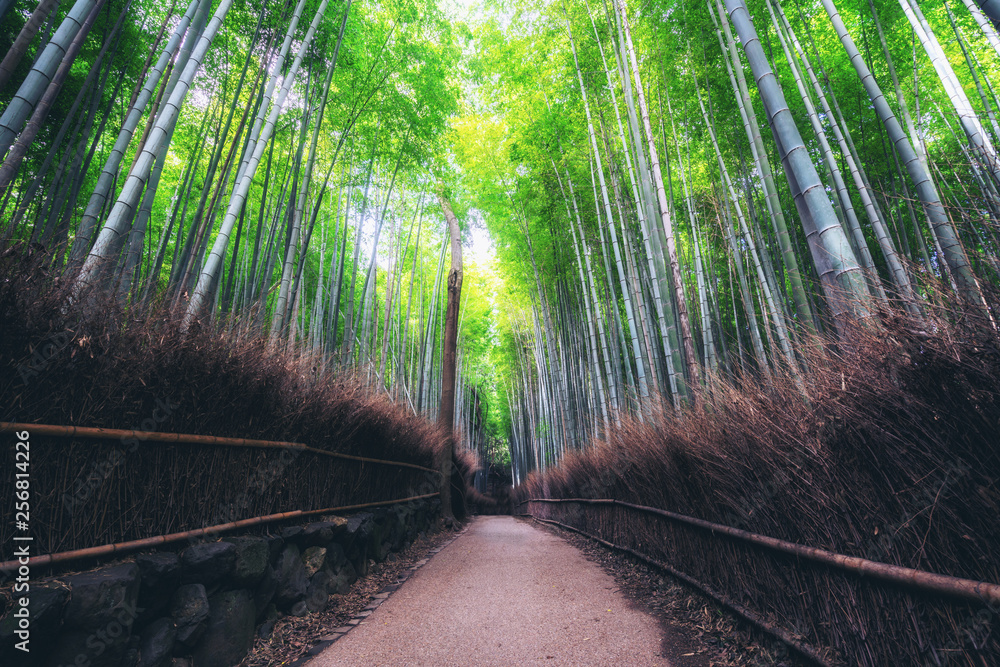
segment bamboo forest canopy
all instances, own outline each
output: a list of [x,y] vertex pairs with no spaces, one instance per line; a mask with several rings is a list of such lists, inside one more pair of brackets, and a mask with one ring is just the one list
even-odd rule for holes
[[992,0],[581,0],[482,2],[303,0],[259,4],[232,0],[0,0],[0,235],[31,246],[72,289],[72,307],[87,308],[98,289],[128,308],[165,307],[185,323],[265,336],[277,347],[316,356],[317,373],[356,372],[414,410],[434,419],[440,394],[448,232],[441,203],[450,201],[463,226],[467,254],[460,320],[456,423],[464,443],[497,464],[512,463],[515,482],[601,435],[628,414],[641,420],[688,406],[725,377],[809,379],[810,349],[893,307],[917,319],[942,295],[980,312],[1000,279],[1000,123],[999,3]]

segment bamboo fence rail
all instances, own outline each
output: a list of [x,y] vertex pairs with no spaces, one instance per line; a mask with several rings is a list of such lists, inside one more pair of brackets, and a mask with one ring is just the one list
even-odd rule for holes
[[533,498],[526,502],[553,503],[574,503],[596,505],[616,505],[659,516],[675,522],[690,525],[707,531],[814,562],[820,563],[855,574],[867,576],[924,591],[948,595],[993,605],[1000,605],[1000,585],[992,583],[967,579],[873,561],[858,557],[835,553],[827,550],[802,545],[659,509],[611,499],[565,499]]
[[36,436],[101,439],[105,440],[124,439],[134,439],[144,442],[183,444],[271,449],[286,449],[309,452],[314,454],[358,462],[409,468],[440,475],[440,471],[411,463],[378,459],[325,450],[301,443],[282,441],[274,441],[189,434],[169,433],[73,426],[24,423],[0,422],[0,433],[11,433],[17,431],[27,431]]
[[[301,443],[187,434],[30,423],[0,422],[0,433],[27,431],[33,436],[119,440],[134,439],[141,442],[269,449],[286,449],[357,462],[405,468],[441,475],[439,471],[412,463],[379,459],[324,450]],[[16,560],[0,562],[0,572],[16,571],[20,565],[43,566],[84,559],[110,556],[194,538],[204,537],[239,529],[291,519],[404,503],[439,496],[439,491],[406,498],[311,510],[296,510],[259,516],[207,527],[123,542],[30,557],[26,564]]]
[[329,514],[403,503],[439,496],[439,492],[435,492],[406,498],[305,511],[298,510],[255,517],[207,527],[124,542],[31,557],[27,563],[11,560],[0,563],[0,572],[16,571],[20,566],[25,565],[36,567],[84,559],[110,556],[158,546],[188,539],[210,536],[238,529],[286,520],[324,514]]

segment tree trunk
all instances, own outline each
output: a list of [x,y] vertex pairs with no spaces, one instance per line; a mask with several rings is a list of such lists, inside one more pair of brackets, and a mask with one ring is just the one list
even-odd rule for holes
[[163,144],[172,128],[201,63],[232,4],[232,0],[222,0],[197,43],[172,93],[157,118],[146,144],[129,173],[122,190],[74,284],[74,290],[78,292],[83,288],[94,283],[107,260],[114,257],[137,205],[141,194],[160,151],[167,149]]
[[440,407],[437,424],[446,437],[440,453],[439,468],[442,475],[441,486],[442,517],[452,518],[451,487],[451,471],[454,442],[454,424],[456,369],[457,337],[461,291],[463,274],[462,263],[461,234],[458,221],[451,209],[450,204],[442,189],[437,193],[448,225],[451,242],[451,263],[447,278],[447,304],[446,308],[442,365],[442,383]]
[[[8,154],[0,170],[0,193],[4,192],[11,184],[28,149],[32,144],[58,95],[82,45],[102,8],[105,0],[100,0],[90,11],[62,59],[56,72],[32,113],[31,117]],[[121,14],[91,70],[96,76],[106,50],[120,28],[127,10]],[[93,81],[88,74],[88,83]]]
[[[778,191],[760,130],[759,123],[750,98],[738,52],[729,24],[725,19],[726,14],[721,0],[715,0],[720,18],[719,22],[724,32],[730,58],[725,59],[728,73],[735,74],[734,91],[750,144],[752,154],[761,174],[766,206],[773,222],[789,282],[799,324],[809,333],[816,332],[798,261],[778,195]],[[710,12],[712,19],[716,18],[714,12]],[[719,34],[720,45],[722,49],[722,38]]]

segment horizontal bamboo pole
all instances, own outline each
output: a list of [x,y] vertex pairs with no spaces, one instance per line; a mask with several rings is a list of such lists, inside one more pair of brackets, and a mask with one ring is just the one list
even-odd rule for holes
[[660,516],[676,522],[691,525],[715,533],[754,544],[772,550],[828,565],[842,570],[926,591],[944,594],[993,605],[1000,604],[1000,585],[919,570],[836,553],[818,548],[805,546],[668,511],[611,499],[545,499],[533,498],[530,502],[555,503],[573,503],[599,505],[617,505]]
[[614,550],[622,551],[666,572],[704,594],[718,603],[789,646],[812,663],[825,667],[830,665],[815,648],[803,642],[784,629],[767,621],[760,615],[707,585],[680,571],[666,563],[659,561],[628,547],[620,546],[569,525],[554,520],[531,517],[536,521],[552,524],[584,536]]
[[410,463],[384,460],[329,451],[294,442],[262,440],[173,433],[163,433],[143,431],[25,423],[0,422],[0,433],[11,433],[17,431],[27,431],[34,435],[54,437],[101,439],[105,440],[120,439],[132,439],[151,442],[177,444],[199,444],[203,445],[256,448],[288,449],[359,462],[409,468],[441,475],[440,471]]
[[198,529],[124,542],[31,557],[27,563],[13,560],[0,563],[0,572],[8,572],[15,571],[22,565],[37,567],[84,559],[110,556],[195,538],[210,536],[238,529],[291,519],[323,514],[329,514],[380,506],[392,505],[434,497],[440,494],[436,492],[407,498],[306,511],[298,510],[255,517]]
[[439,491],[430,493],[401,499],[386,501],[380,501],[362,504],[348,506],[327,508],[322,509],[305,511],[301,512],[301,516],[312,516],[322,514],[329,514],[350,511],[372,507],[391,505],[431,498],[440,495]]

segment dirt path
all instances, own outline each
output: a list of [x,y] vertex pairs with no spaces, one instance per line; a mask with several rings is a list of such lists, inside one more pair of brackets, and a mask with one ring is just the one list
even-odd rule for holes
[[427,563],[359,625],[309,663],[309,667],[353,665],[672,665],[660,653],[672,643],[655,619],[635,607],[616,589],[615,581],[568,543],[527,523],[508,517],[479,517],[464,533]]

